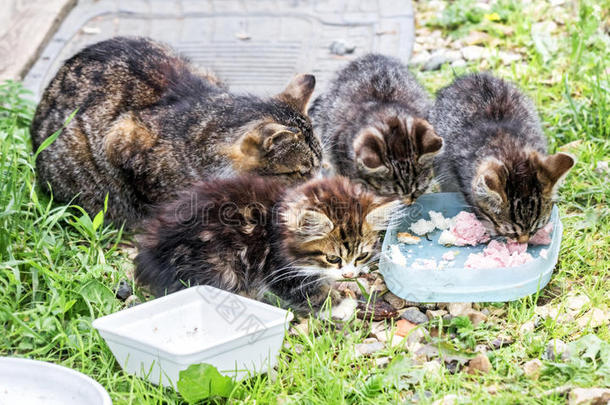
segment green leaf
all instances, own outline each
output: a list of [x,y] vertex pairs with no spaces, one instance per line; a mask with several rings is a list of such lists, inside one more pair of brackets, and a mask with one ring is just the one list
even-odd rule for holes
[[398,389],[405,388],[405,384],[418,384],[422,379],[425,372],[422,368],[415,367],[411,359],[404,354],[400,354],[393,359],[386,369],[385,372],[384,378],[386,385],[392,385]]
[[60,129],[55,132],[50,136],[43,141],[36,151],[34,155],[34,162],[38,155],[55,141],[61,133],[64,128],[69,124],[78,111],[78,109],[75,109],[66,120],[63,125],[61,129]]
[[81,288],[80,293],[83,298],[90,303],[98,304],[102,306],[105,312],[109,312],[112,308],[115,301],[115,296],[113,292],[107,287],[103,284],[96,280],[90,280]]
[[179,379],[177,383],[177,387],[179,392],[187,402],[192,403],[215,396],[228,398],[234,389],[236,384],[230,377],[224,376],[213,366],[205,363],[192,365],[179,373]]
[[101,211],[97,213],[92,222],[92,227],[93,231],[95,231],[103,224],[104,216],[104,211]]

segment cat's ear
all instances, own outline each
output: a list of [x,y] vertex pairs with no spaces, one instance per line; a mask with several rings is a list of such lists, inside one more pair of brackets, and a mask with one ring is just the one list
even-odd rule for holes
[[473,183],[473,193],[478,205],[483,206],[495,213],[500,213],[507,202],[507,198],[505,190],[506,184],[506,168],[502,163],[495,159],[488,159],[480,165]]
[[240,145],[240,149],[243,154],[252,157],[256,157],[264,154],[272,149],[280,143],[296,141],[300,135],[297,129],[290,128],[277,123],[272,122],[253,128],[241,137],[239,141]]
[[305,243],[324,238],[334,229],[334,224],[325,214],[315,210],[303,209],[297,211],[295,217],[288,220],[288,228],[292,230],[298,237],[301,242]]
[[412,134],[417,150],[419,163],[424,164],[432,159],[440,152],[443,145],[443,141],[441,137],[437,135],[432,126],[427,120],[420,118],[409,117],[406,122],[408,134]]
[[316,81],[314,75],[305,74],[301,74],[294,77],[289,83],[285,90],[277,96],[277,98],[291,105],[305,115],[307,111],[307,106],[315,87]]
[[369,174],[382,175],[388,174],[389,170],[384,163],[384,158],[386,145],[382,134],[375,127],[369,127],[360,132],[353,141],[353,145],[356,163],[359,170]]
[[543,186],[544,192],[551,195],[555,194],[558,188],[570,169],[574,166],[575,162],[574,158],[568,154],[560,152],[555,154],[544,157],[541,157],[538,153],[534,152],[534,160],[537,165],[537,175],[538,179]]
[[365,222],[369,224],[373,230],[379,231],[387,229],[389,225],[394,217],[393,215],[396,211],[402,204],[397,200],[393,200],[391,201],[382,203],[382,204],[374,208],[367,214],[365,218]]
[[263,139],[262,143],[262,147],[265,152],[268,152],[276,146],[282,143],[291,142],[297,141],[299,136],[299,131],[296,129],[287,127],[280,124],[275,123],[271,123],[264,126],[262,130],[262,135]]

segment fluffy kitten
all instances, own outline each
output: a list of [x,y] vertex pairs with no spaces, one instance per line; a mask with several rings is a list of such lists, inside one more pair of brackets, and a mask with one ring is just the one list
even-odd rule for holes
[[361,181],[380,195],[397,196],[409,203],[423,193],[429,184],[432,175],[433,157],[441,150],[442,142],[426,119],[432,106],[429,96],[404,65],[397,59],[383,55],[369,54],[350,63],[336,75],[327,92],[314,101],[309,111],[317,134],[321,136],[324,147],[324,159],[339,174]]
[[185,192],[176,200],[161,207],[156,215],[145,222],[145,229],[138,237],[139,253],[136,259],[136,280],[157,295],[173,292],[189,285],[206,284],[262,300],[268,294],[296,310],[308,310],[310,304],[316,309],[328,296],[330,284],[341,277],[357,277],[375,257],[379,250],[378,232],[386,228],[392,210],[398,206],[398,202],[385,197],[378,197],[342,177],[312,180],[290,190],[272,178],[241,176],[233,179],[219,179],[197,184],[191,191]]
[[512,84],[486,73],[478,73],[457,78],[451,85],[440,90],[431,117],[432,124],[445,141],[445,152],[436,159],[442,187],[446,190],[459,190],[492,232],[525,242],[540,228],[549,221],[554,197],[561,180],[574,164],[573,158],[563,152],[548,156],[546,142],[533,103]]
[[74,200],[92,215],[102,209],[105,197],[109,195],[108,217],[113,221],[134,224],[146,213],[148,206],[167,198],[193,182],[214,176],[228,176],[243,172],[280,178],[289,183],[303,181],[316,173],[321,157],[321,147],[305,111],[316,81],[312,75],[297,75],[284,91],[273,98],[263,99],[250,95],[235,95],[222,86],[215,77],[192,66],[166,46],[148,39],[118,37],[89,46],[65,62],[45,91],[36,112],[31,129],[34,150],[55,131],[61,128],[65,119],[77,108],[78,113],[53,144],[40,154],[37,161],[38,178],[44,189],[48,184],[55,198],[60,201]]

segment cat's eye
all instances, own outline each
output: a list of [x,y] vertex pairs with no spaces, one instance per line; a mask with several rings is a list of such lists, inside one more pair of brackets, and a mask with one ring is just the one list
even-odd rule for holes
[[369,257],[370,252],[362,252],[356,259],[356,261],[360,261],[359,262],[363,261]]
[[341,262],[341,258],[339,256],[333,255],[326,255],[326,261],[332,264],[336,264]]

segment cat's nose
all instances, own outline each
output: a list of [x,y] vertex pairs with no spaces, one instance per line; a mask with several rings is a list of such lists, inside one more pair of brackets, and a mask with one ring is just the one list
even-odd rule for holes
[[343,272],[342,274],[344,278],[354,278],[354,273],[351,271],[346,271],[348,272]]
[[527,243],[529,240],[529,235],[525,234],[521,235],[520,235],[517,240],[520,243]]

